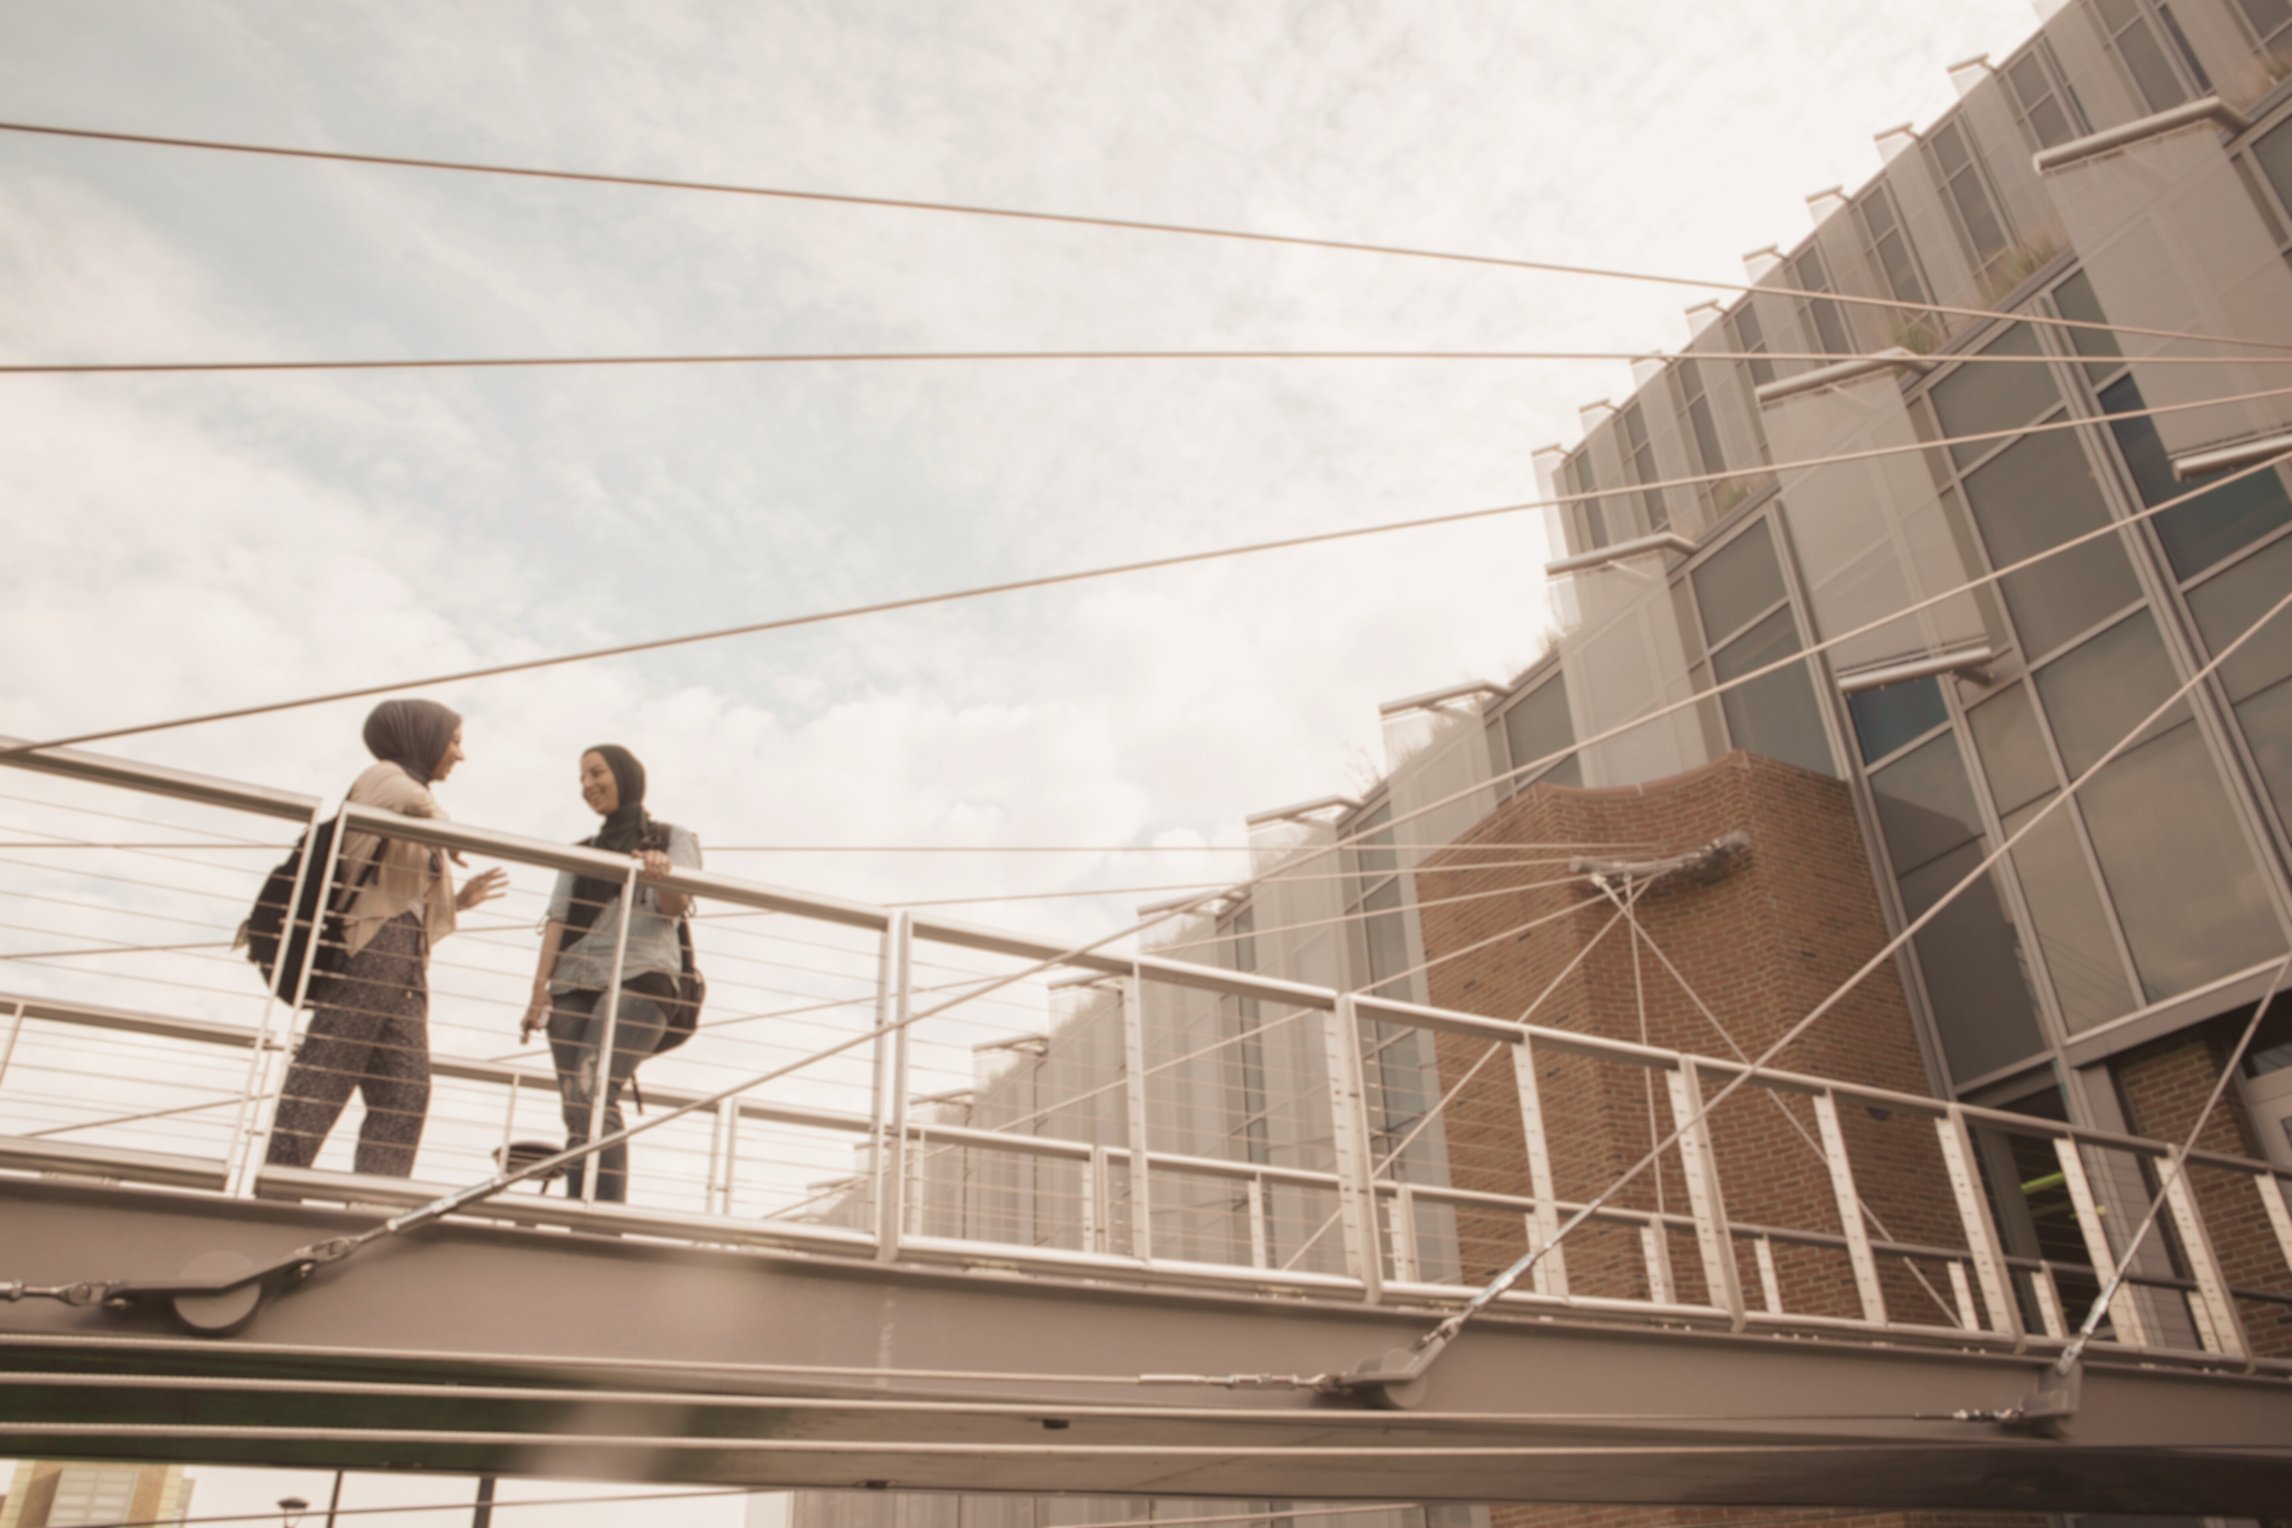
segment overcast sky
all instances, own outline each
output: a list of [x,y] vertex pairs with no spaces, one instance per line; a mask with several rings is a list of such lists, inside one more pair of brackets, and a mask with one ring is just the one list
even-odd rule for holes
[[[282,377],[0,378],[0,731],[34,738],[1130,558],[1533,498],[1532,451],[1575,439],[1577,406],[1630,391],[1623,365],[1104,362]],[[8,0],[0,4],[0,118],[98,128],[720,180],[1284,232],[1741,280],[1743,252],[1803,235],[1808,193],[1875,173],[1874,132],[1942,109],[1950,62],[2011,47],[2035,25],[2028,0],[1170,5],[543,0],[307,4]],[[302,163],[0,135],[0,355],[11,361],[998,348],[1673,348],[1694,292],[1449,265],[853,208]],[[1236,844],[1247,812],[1365,784],[1379,764],[1377,701],[1522,667],[1545,626],[1542,525],[1530,515],[483,682],[435,693],[466,712],[470,764],[442,793],[460,819],[561,840],[590,828],[572,783],[581,746],[614,738],[649,760],[656,808],[717,844]],[[919,856],[720,856],[713,868],[879,900],[1129,886],[1242,868],[1236,856]],[[357,704],[106,744],[135,757],[335,795],[361,765]],[[1138,895],[976,908],[977,917],[1083,935],[1125,921]]]

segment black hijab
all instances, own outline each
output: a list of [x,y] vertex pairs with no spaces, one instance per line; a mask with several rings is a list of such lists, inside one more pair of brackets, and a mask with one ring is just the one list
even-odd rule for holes
[[377,760],[399,764],[418,783],[427,787],[462,721],[460,714],[439,703],[424,699],[389,699],[374,707],[363,726],[363,741]]
[[[650,821],[642,806],[647,783],[644,766],[627,748],[614,744],[603,744],[583,751],[601,756],[615,779],[619,799],[616,809],[605,816],[599,831],[584,843],[612,852],[627,854],[640,846]],[[576,878],[567,919],[569,930],[568,944],[584,935],[603,906],[622,891],[623,883],[617,879],[583,876]]]

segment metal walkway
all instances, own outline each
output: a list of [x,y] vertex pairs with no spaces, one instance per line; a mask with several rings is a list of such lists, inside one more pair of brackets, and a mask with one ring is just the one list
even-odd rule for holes
[[[402,1210],[496,1178],[490,1152],[556,1115],[550,1071],[508,1044],[533,955],[528,925],[479,919],[432,966],[436,1092],[417,1182],[263,1165],[292,1019],[209,934],[236,922],[277,845],[325,815],[313,800],[90,756],[10,759],[39,775],[43,851],[0,852],[13,941],[0,1008],[0,1322],[0,1436],[25,1453],[773,1484],[1380,1500],[1667,1502],[2264,1513],[2292,1499],[2292,1219],[2284,1177],[2263,1163],[2200,1153],[2101,1336],[2066,1383],[2051,1375],[2084,1292],[2118,1272],[2125,1230],[2171,1146],[1789,1073],[1758,1072],[1749,1085],[1811,1112],[1826,1185],[1790,1225],[1731,1220],[1725,1119],[1687,1130],[1675,1158],[1684,1201],[1610,1205],[1472,1328],[1417,1386],[1347,1388],[1468,1299],[1491,1269],[1581,1207],[1563,1192],[1577,1143],[1548,1128],[1538,1068],[1554,1058],[1652,1076],[1684,1120],[1739,1064],[1334,992],[1169,958],[1131,958],[705,874],[674,879],[710,908],[711,1022],[646,1091],[653,1111],[724,1096],[639,1138],[629,1206],[474,1189],[446,1213],[358,1243]],[[1366,1063],[1412,1032],[1502,1047],[1518,1191],[1393,1178],[1370,1130]],[[531,872],[628,873],[608,857],[450,824],[391,819],[401,835]],[[1909,1173],[1937,1208],[1910,1242],[1872,1235],[1855,1185]],[[1313,1120],[1323,1161],[1271,1162],[1227,1116],[1257,1111]],[[1030,1082],[1031,1109],[978,1080],[1049,1068],[1090,1035],[1108,1064]],[[1257,1055],[1259,1092],[1235,1103],[1235,1053]],[[1450,1121],[1448,1159],[1488,1148]]]

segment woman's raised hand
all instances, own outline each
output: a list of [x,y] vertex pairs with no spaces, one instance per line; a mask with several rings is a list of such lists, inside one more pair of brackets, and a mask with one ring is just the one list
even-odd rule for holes
[[456,893],[456,907],[462,911],[467,911],[507,894],[507,873],[499,866],[488,869],[464,881]]

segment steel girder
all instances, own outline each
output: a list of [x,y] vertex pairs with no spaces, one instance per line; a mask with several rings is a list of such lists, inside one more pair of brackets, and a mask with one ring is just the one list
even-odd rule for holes
[[[1802,1505],[2264,1514],[2292,1500],[2292,1381],[2097,1360],[2061,1437],[1952,1417],[2011,1410],[2044,1384],[2044,1359],[1970,1347],[1779,1337],[1491,1314],[1445,1355],[1413,1410],[1381,1410],[1285,1384],[1221,1385],[1217,1376],[1316,1375],[1404,1345],[1438,1315],[1295,1297],[899,1266],[524,1228],[448,1223],[379,1244],[268,1300],[237,1336],[195,1337],[165,1315],[27,1300],[0,1307],[0,1447],[25,1454],[746,1484],[1258,1498]],[[224,1251],[259,1262],[372,1221],[336,1211],[52,1181],[0,1180],[0,1273],[32,1284],[175,1275],[200,1256]]]

